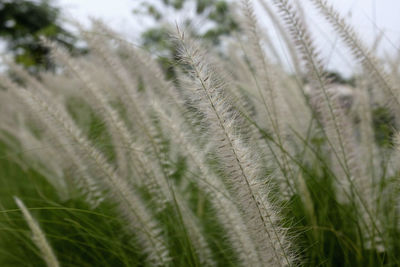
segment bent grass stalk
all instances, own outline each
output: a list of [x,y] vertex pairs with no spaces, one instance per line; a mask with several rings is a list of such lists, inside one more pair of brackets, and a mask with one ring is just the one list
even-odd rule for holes
[[18,197],[14,197],[16,203],[22,212],[24,217],[30,228],[32,232],[32,239],[37,247],[39,248],[42,257],[46,263],[48,267],[59,267],[60,265],[58,261],[56,256],[53,251],[45,236],[45,235],[36,221],[32,216],[29,211],[24,204]]
[[[202,52],[192,43],[189,44],[184,35],[177,26],[178,41],[181,47],[181,59],[185,62],[193,69],[193,77],[198,83],[199,88],[195,88],[196,94],[201,94],[204,102],[200,104],[209,119],[212,123],[213,130],[218,137],[221,159],[224,160],[229,172],[231,183],[241,191],[239,195],[243,194],[243,198],[239,203],[243,201],[249,201],[249,206],[247,212],[255,212],[250,217],[254,217],[254,221],[248,221],[249,225],[253,232],[253,238],[257,240],[259,250],[265,250],[265,262],[270,262],[277,265],[284,266],[291,266],[292,260],[287,247],[284,247],[284,233],[282,229],[278,229],[276,223],[276,213],[264,192],[260,191],[262,186],[256,177],[254,172],[254,168],[248,169],[252,164],[248,162],[245,155],[248,151],[245,147],[241,147],[240,142],[232,131],[234,126],[234,120],[231,114],[226,114],[229,107],[223,99],[222,84],[215,81],[207,65],[202,62]],[[261,237],[257,232],[263,233]],[[267,254],[272,253],[272,256]]]

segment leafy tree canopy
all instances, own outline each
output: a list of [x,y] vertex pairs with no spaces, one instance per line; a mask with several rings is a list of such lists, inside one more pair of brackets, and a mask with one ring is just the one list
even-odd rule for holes
[[232,12],[232,6],[227,0],[158,0],[151,2],[142,0],[138,9],[134,10],[134,14],[140,14],[151,18],[156,22],[156,26],[147,29],[142,35],[142,44],[148,49],[158,55],[160,63],[164,69],[168,79],[175,78],[173,67],[176,53],[174,44],[170,42],[169,33],[162,22],[165,21],[171,23],[170,18],[165,15],[167,10],[172,10],[177,13],[185,12],[185,5],[195,6],[195,16],[187,17],[184,23],[195,27],[190,27],[192,36],[199,37],[200,40],[207,42],[215,46],[220,45],[221,37],[230,35],[239,28],[238,24],[234,19]]
[[[191,24],[197,19],[201,18],[201,22],[203,25],[208,24],[207,30],[203,31],[202,27],[198,27],[197,31],[192,33],[216,44],[218,44],[221,36],[231,34],[231,32],[238,29],[238,25],[233,18],[230,4],[224,0],[157,0],[156,4],[152,4],[147,1],[142,1],[140,8],[133,12],[149,15],[157,21],[165,19],[164,14],[165,9],[172,8],[178,12],[183,10],[186,4],[194,4],[196,9],[196,17],[192,18],[187,18],[186,23]],[[158,33],[151,28],[144,36],[146,40],[152,41],[151,38],[153,38],[150,33]]]
[[40,69],[47,69],[51,67],[51,63],[47,56],[49,52],[48,49],[41,45],[39,41],[40,36],[44,36],[57,42],[60,43],[72,51],[74,51],[74,45],[76,41],[75,37],[61,26],[59,19],[60,10],[52,5],[49,0],[34,1],[22,0],[14,0],[10,1],[0,1],[0,38],[6,42],[7,49],[12,52],[17,63],[24,65],[31,71],[36,71]]

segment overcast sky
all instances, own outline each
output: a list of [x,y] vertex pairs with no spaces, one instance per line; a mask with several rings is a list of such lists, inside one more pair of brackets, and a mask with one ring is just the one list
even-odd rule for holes
[[[356,29],[361,33],[363,39],[370,43],[379,31],[385,32],[380,47],[380,53],[382,56],[384,51],[390,53],[400,48],[400,0],[330,0],[329,2],[333,4],[339,10],[341,14],[345,15]],[[132,10],[137,7],[140,0],[56,0],[56,3],[63,8],[64,14],[68,17],[74,18],[88,25],[88,16],[92,16],[103,19],[106,23],[123,34],[129,39],[133,40],[138,37],[138,34],[149,22],[133,15]],[[309,0],[297,0],[304,5],[308,18],[308,22],[316,39],[327,62],[331,68],[339,69],[343,72],[349,72],[354,66],[348,63],[348,55],[342,47],[336,36],[329,31],[330,27],[320,18],[316,14],[313,9],[309,4]],[[154,2],[158,2],[155,0],[148,0]],[[173,21],[177,18],[171,18]]]

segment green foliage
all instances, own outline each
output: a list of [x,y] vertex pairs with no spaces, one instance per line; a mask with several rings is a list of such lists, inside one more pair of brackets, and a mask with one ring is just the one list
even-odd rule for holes
[[[31,213],[39,219],[39,223],[57,254],[59,260],[67,266],[138,266],[143,259],[143,255],[138,255],[139,249],[132,244],[132,238],[124,234],[124,223],[115,216],[114,207],[105,203],[93,210],[80,196],[66,201],[59,198],[50,184],[38,173],[30,169],[23,169],[6,155],[7,150],[2,145],[0,164],[1,197],[2,209],[0,213],[0,248],[0,266],[44,266],[37,249],[31,241],[31,234],[20,212],[13,203],[12,196],[18,195],[23,196],[23,200],[28,203]],[[9,177],[16,177],[10,180]]]
[[51,68],[51,62],[48,57],[49,55],[49,50],[40,44],[40,35],[53,40],[72,50],[75,46],[76,38],[62,27],[59,18],[59,10],[51,5],[51,2],[44,0],[34,2],[27,0],[15,0],[13,1],[6,1],[0,2],[0,38],[4,39],[7,43],[7,48],[14,53],[15,61],[34,71]]
[[[195,0],[197,17],[202,19],[199,22],[196,17],[186,19],[185,24],[190,26],[191,34],[197,37],[206,43],[216,46],[220,44],[221,38],[225,36],[231,36],[234,32],[239,30],[239,26],[234,18],[233,11],[228,3],[224,0]],[[158,25],[150,29],[146,29],[142,35],[142,42],[145,48],[159,55],[159,62],[166,74],[167,79],[172,80],[176,78],[174,67],[176,59],[176,47],[171,41],[169,37],[168,29]],[[172,1],[166,0],[162,0],[163,6],[158,8],[154,5],[150,4],[146,1],[141,4],[141,8],[133,12],[137,14],[140,13],[148,17],[151,17],[157,21],[161,21],[169,18],[164,18],[162,14],[162,9],[167,8],[173,8],[178,12],[182,10],[186,4],[194,1],[191,0],[176,0]],[[212,25],[204,31],[198,23]]]
[[392,146],[393,144],[393,138],[396,131],[395,120],[394,116],[391,113],[387,108],[383,107],[376,107],[373,111],[372,115],[373,117],[373,123],[375,130],[375,139],[377,143],[381,146],[385,147]]
[[[173,8],[178,12],[182,10],[186,4],[195,2],[197,18],[206,16],[200,21],[196,21],[196,17],[192,18],[188,18],[185,22],[185,24],[193,26],[192,30],[193,30],[192,34],[200,38],[205,41],[210,41],[215,45],[220,42],[220,37],[231,35],[233,32],[238,30],[238,23],[235,21],[233,13],[230,6],[227,1],[223,0],[172,0],[174,1],[166,0],[160,0],[158,5],[149,4],[148,2],[142,2],[141,7],[133,12],[140,13],[151,17],[158,21],[165,19],[162,14],[162,9],[167,8]],[[167,33],[166,29],[160,28],[157,25],[155,28],[146,30],[143,36],[145,42],[149,47],[153,42],[156,47],[161,43],[165,42],[166,38],[162,41],[155,39],[146,39],[149,34],[161,31],[165,34]],[[204,32],[197,31],[194,27],[198,27],[202,31],[202,30],[197,23],[206,24],[211,24],[212,26]]]

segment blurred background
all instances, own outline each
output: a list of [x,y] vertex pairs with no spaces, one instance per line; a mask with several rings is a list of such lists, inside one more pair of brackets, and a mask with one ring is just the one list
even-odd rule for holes
[[[221,46],[223,38],[228,38],[239,31],[237,22],[234,18],[240,1],[218,0],[117,0],[113,1],[101,0],[0,0],[0,47],[3,52],[12,53],[17,62],[21,63],[33,72],[42,69],[47,69],[52,66],[46,56],[48,51],[37,43],[40,35],[45,35],[63,44],[75,53],[85,53],[84,47],[75,36],[75,32],[71,22],[78,22],[86,27],[90,28],[90,18],[100,19],[127,39],[137,45],[153,51],[155,55],[160,57],[160,62],[169,61],[171,56],[166,28],[176,22],[190,25],[195,35],[214,46]],[[337,0],[331,1],[340,12],[346,16],[356,29],[362,29],[362,35],[365,41],[376,49],[379,55],[384,59],[388,58],[399,50],[400,32],[397,28],[400,23],[400,1],[388,0],[350,0]],[[312,30],[321,53],[331,71],[335,71],[346,77],[350,77],[354,71],[355,65],[347,60],[348,55],[336,35],[331,34],[322,18],[318,17],[307,1],[298,0],[307,14],[304,18]],[[283,43],[272,22],[266,17],[264,8],[256,4],[256,10],[265,30],[275,44],[280,63],[285,64],[286,52]],[[290,72],[290,66],[286,66]]]

